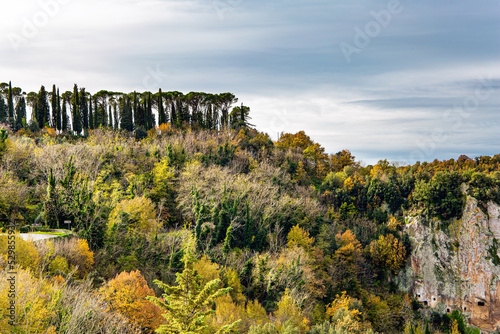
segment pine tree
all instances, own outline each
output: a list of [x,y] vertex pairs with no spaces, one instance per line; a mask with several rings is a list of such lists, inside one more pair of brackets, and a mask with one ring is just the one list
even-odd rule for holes
[[9,124],[14,125],[14,112],[13,95],[11,82],[9,80],[8,97],[7,103],[8,105],[8,118]]
[[230,115],[230,124],[232,129],[245,128],[246,128],[253,125],[248,123],[248,120],[252,118],[249,117],[250,112],[250,108],[242,104],[241,107],[234,107]]
[[[191,236],[184,246],[184,253],[183,257],[184,269],[182,273],[176,273],[177,286],[170,286],[157,280],[153,281],[166,293],[163,294],[164,302],[159,298],[152,296],[146,298],[158,306],[165,312],[163,315],[167,322],[159,327],[156,332],[161,334],[164,333],[172,334],[187,333],[200,333],[209,326],[206,325],[207,316],[213,313],[212,306],[217,298],[227,294],[232,288],[217,288],[220,284],[220,279],[215,279],[205,284],[202,284],[203,278],[194,270],[195,256],[194,258],[195,244],[195,240]],[[216,334],[232,332],[241,320],[239,320],[229,325],[226,325],[219,329]]]

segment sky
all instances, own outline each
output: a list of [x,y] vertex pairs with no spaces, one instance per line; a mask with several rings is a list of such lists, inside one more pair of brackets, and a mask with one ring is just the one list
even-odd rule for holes
[[8,82],[28,92],[56,84],[63,91],[72,89],[74,83],[92,93],[103,89],[123,92],[156,90],[200,91],[210,93],[232,92],[243,103],[251,108],[252,124],[275,140],[280,132],[294,133],[303,130],[331,154],[348,148],[363,164],[373,164],[382,158],[400,164],[457,158],[463,153],[471,157],[500,154],[500,0],[443,0],[439,1],[423,0],[354,1],[326,0],[66,0],[13,1],[0,0],[0,82]]

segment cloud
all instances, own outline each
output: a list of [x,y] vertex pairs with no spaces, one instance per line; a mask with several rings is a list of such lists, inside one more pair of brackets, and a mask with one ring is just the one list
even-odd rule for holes
[[[471,155],[497,154],[500,128],[497,118],[499,99],[500,10],[498,0],[485,0],[479,5],[463,0],[437,2],[400,0],[401,11],[392,14],[387,24],[380,24],[379,32],[370,35],[368,43],[353,54],[349,63],[340,47],[341,42],[356,46],[356,34],[377,22],[376,16],[389,8],[389,1],[376,2],[366,0],[351,2],[324,0],[251,1],[245,0],[66,0],[29,0],[5,3],[0,14],[0,81],[10,81],[28,91],[37,91],[42,83],[48,88],[55,83],[63,90],[71,90],[74,82],[92,92],[104,89],[117,91],[154,90],[160,87],[165,90],[220,92],[231,91],[251,107],[255,125],[275,137],[280,131],[295,132],[303,129],[332,153],[348,147],[360,159],[372,164],[379,159],[404,160],[450,158],[462,151]],[[11,32],[22,36],[23,24],[34,23],[35,15],[45,12],[41,4],[60,3],[54,15],[44,24],[15,51],[8,37]],[[467,118],[457,111],[447,114],[475,94],[475,90],[486,78],[493,93],[477,105]],[[436,140],[436,132],[446,134]]]

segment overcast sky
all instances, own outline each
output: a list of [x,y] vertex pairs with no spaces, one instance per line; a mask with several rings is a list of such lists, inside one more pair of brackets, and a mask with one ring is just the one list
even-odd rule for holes
[[455,158],[462,154],[473,156],[500,154],[500,0],[441,0],[340,1],[336,0],[181,0],[33,0],[14,1],[0,0],[0,83],[9,81],[27,91],[38,91],[42,84],[50,88],[54,83],[63,90],[71,90],[75,83],[93,93],[101,89],[127,92],[163,89],[184,91],[232,92],[246,105],[251,107],[254,125],[275,139],[278,133],[303,130],[332,153],[347,149],[367,164],[383,159],[405,163]]

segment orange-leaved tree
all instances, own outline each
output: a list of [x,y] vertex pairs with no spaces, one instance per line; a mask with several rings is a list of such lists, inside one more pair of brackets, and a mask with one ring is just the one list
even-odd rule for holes
[[122,272],[103,286],[100,291],[104,298],[109,302],[112,309],[121,313],[127,317],[132,322],[139,326],[145,332],[151,333],[162,323],[161,310],[155,305],[149,302],[146,298],[148,296],[154,296],[154,291],[148,285],[145,279],[141,274],[139,270],[128,272]]

